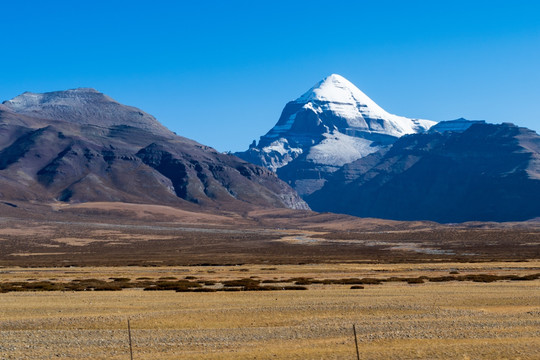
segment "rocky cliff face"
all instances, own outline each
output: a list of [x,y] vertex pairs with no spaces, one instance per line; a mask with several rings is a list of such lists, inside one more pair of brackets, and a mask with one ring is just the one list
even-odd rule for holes
[[526,220],[540,216],[540,136],[533,131],[510,124],[494,125],[481,122],[468,123],[461,121],[441,123],[429,133],[405,136],[399,139],[390,149],[373,154],[346,165],[332,176],[325,187],[305,198],[315,211],[329,211],[365,217],[374,217],[401,220],[432,220],[441,222],[484,221],[513,221]]
[[168,204],[185,207],[203,207],[236,211],[255,206],[307,209],[306,205],[290,187],[278,179],[274,173],[233,156],[219,153],[213,149],[174,134],[161,125],[155,118],[138,109],[120,104],[107,96],[92,89],[77,89],[41,94],[26,93],[4,103],[0,108],[0,198],[18,200],[81,202],[94,201],[115,201]]
[[300,97],[286,105],[277,123],[266,135],[262,136],[258,144],[254,143],[247,151],[235,154],[246,160],[277,172],[278,176],[290,184],[302,195],[307,195],[321,188],[330,174],[346,164],[366,156],[390,145],[402,135],[426,131],[435,123],[427,120],[412,119],[390,114],[380,107],[350,82],[341,76],[334,74],[324,79]]

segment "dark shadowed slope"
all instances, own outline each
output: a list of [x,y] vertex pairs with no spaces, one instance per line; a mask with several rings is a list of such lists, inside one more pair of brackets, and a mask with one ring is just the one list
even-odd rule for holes
[[156,119],[136,108],[125,106],[92,89],[78,89],[42,94],[25,93],[0,105],[0,171],[1,197],[5,199],[22,200],[79,202],[96,201],[114,201],[168,204],[190,208],[206,207],[233,210],[241,210],[255,206],[283,207],[305,209],[306,205],[290,187],[281,181],[271,171],[248,163],[236,157],[219,153],[213,149],[174,134],[161,125]]
[[482,221],[515,221],[531,219],[540,216],[540,136],[533,131],[510,124],[497,125],[476,123],[464,131],[439,131],[402,137],[389,150],[371,155],[347,165],[337,172],[323,189],[306,198],[308,203],[315,211],[329,211],[365,217],[374,217],[401,220],[432,220],[441,222]]

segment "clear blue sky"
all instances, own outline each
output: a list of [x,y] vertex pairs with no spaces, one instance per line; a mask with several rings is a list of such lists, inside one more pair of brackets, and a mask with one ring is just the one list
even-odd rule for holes
[[499,122],[508,121],[540,131],[540,1],[460,1],[317,1],[49,1],[2,2],[0,9],[0,100],[9,99],[25,91],[41,92],[91,86],[126,104],[136,106],[152,114],[173,131],[222,151],[246,149],[252,140],[266,133],[276,122],[284,105],[300,95],[325,76],[335,72],[345,76],[390,113],[439,121],[461,117]]

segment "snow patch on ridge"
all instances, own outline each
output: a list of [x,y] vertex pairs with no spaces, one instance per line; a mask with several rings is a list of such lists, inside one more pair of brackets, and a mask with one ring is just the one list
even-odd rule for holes
[[296,153],[300,154],[302,153],[302,149],[298,148],[293,148],[289,145],[287,140],[283,138],[280,139],[273,142],[268,146],[264,147],[263,151],[268,153],[274,151],[282,155],[284,155],[288,153]]
[[274,131],[266,136],[271,137],[278,137],[280,133],[283,133],[289,131],[294,123],[296,117],[296,113],[293,113],[288,119],[286,123],[282,125],[278,125],[274,126],[273,130]]
[[288,140],[284,138],[281,138],[274,141],[260,150],[256,150],[265,155],[263,165],[275,172],[279,168],[284,166],[295,159],[304,152],[302,149],[303,148],[293,147],[289,144]]
[[319,164],[325,165],[342,166],[379,150],[380,148],[376,146],[372,146],[372,141],[365,139],[346,135],[336,131],[334,133],[328,134],[324,134],[325,139],[310,149],[306,158],[309,160]]

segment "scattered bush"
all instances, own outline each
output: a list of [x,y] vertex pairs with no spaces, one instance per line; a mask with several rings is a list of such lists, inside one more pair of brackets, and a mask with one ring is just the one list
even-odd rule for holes
[[360,279],[356,278],[346,278],[342,279],[334,280],[331,282],[334,284],[351,285],[355,285],[364,284],[364,281]]
[[222,283],[224,287],[241,287],[243,291],[244,290],[254,290],[254,289],[259,287],[260,283],[260,280],[258,280],[247,278],[242,278],[244,279],[237,280],[233,280],[223,281]]
[[530,280],[535,280],[540,278],[540,273],[536,273],[536,274],[525,275],[520,277],[521,276],[514,276],[511,280],[523,281]]
[[195,282],[191,282],[186,280],[181,280],[177,281],[159,281],[146,287],[144,290],[164,290],[185,291],[194,288],[202,287],[199,283]]
[[218,291],[216,289],[206,288],[198,288],[191,290],[194,292],[214,292]]
[[291,278],[287,280],[282,281],[285,282],[292,282],[297,285],[310,285],[314,283],[314,280],[311,278],[299,277],[295,277],[297,278]]
[[218,291],[242,291],[242,289],[238,287],[226,287],[222,288],[216,290]]
[[457,280],[457,278],[453,276],[441,276],[439,277],[430,277],[427,279],[431,282],[441,282],[452,281]]
[[361,284],[370,285],[377,285],[382,284],[382,283],[384,280],[376,278],[362,278],[361,281],[362,281]]
[[207,280],[200,280],[202,281],[198,281],[198,283],[203,284],[206,286],[212,286],[216,284],[216,282],[215,281]]
[[[203,287],[216,285],[217,281],[203,280],[190,281],[198,278],[191,276],[186,276],[183,280],[178,280],[174,277],[162,277],[155,281],[148,277],[139,277],[135,283],[128,278],[120,277],[112,277],[107,281],[93,278],[85,279],[76,279],[69,282],[39,281],[0,282],[0,293],[24,291],[117,291],[127,288],[142,288],[147,291],[155,291],[170,290],[180,292],[204,292],[227,291],[268,291],[291,290],[307,290],[306,285],[316,284],[331,285],[352,285],[349,289],[363,289],[365,285],[377,285],[386,282],[406,282],[410,284],[421,284],[426,281],[435,282],[455,281],[490,282],[506,280],[511,281],[527,281],[540,279],[540,272],[523,276],[513,275],[496,275],[486,274],[452,275],[431,277],[423,276],[414,278],[402,277],[390,277],[386,279],[370,278],[317,279],[302,277],[291,278],[286,280],[275,278],[271,280],[261,280],[255,276],[240,279],[221,281],[223,287],[218,289]],[[269,284],[294,283],[294,285],[283,286]]]
[[284,290],[308,290],[308,288],[304,286],[285,286],[281,288]]

